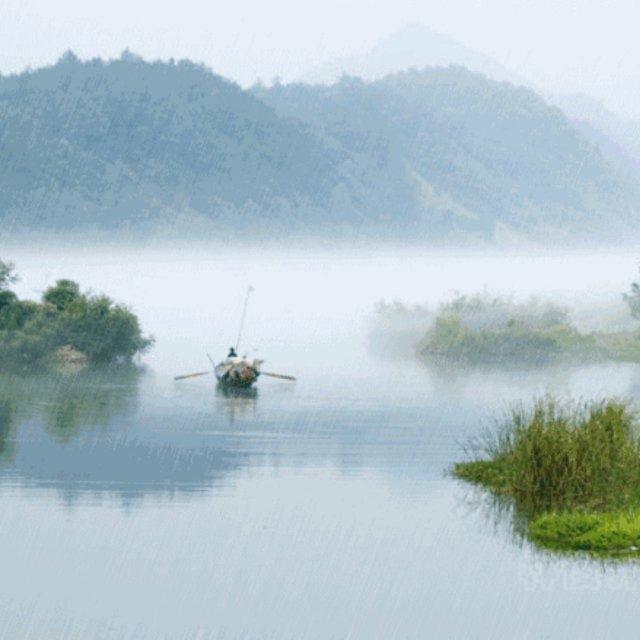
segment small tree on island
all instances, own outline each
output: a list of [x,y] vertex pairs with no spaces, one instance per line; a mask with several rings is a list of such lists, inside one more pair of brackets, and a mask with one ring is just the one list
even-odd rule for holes
[[631,314],[635,319],[640,319],[640,283],[635,282],[631,284],[630,291],[629,293],[623,294],[623,298],[627,303],[630,309]]
[[47,289],[43,295],[43,302],[53,305],[59,311],[63,311],[69,307],[72,303],[80,297],[80,289],[78,284],[70,280],[63,279],[57,281],[56,285]]
[[17,281],[17,277],[14,272],[14,265],[11,263],[6,263],[0,260],[0,291],[6,290],[9,286]]

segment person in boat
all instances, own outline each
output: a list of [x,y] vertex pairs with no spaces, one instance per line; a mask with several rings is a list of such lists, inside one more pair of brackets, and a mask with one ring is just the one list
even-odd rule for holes
[[229,350],[228,356],[226,357],[231,358],[237,357],[237,354],[234,347],[231,347]]

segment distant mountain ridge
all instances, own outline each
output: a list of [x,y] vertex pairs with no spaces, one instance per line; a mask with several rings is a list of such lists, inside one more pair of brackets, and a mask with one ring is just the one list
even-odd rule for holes
[[314,84],[331,84],[338,81],[344,75],[358,77],[367,81],[378,80],[388,75],[414,68],[419,69],[429,66],[461,66],[494,80],[510,82],[517,85],[528,85],[526,81],[515,73],[489,56],[483,54],[461,44],[448,35],[440,33],[420,24],[411,24],[392,34],[365,52],[332,60],[317,66],[309,71],[300,78],[300,82]]
[[27,229],[74,231],[100,229],[136,234],[175,227],[191,234],[249,238],[289,234],[333,237],[354,235],[380,239],[492,242],[499,238],[560,239],[621,238],[638,226],[640,196],[633,182],[559,112],[529,90],[494,81],[460,67],[428,68],[390,75],[371,83],[348,77],[331,86],[290,85],[258,86],[246,91],[201,66],[186,61],[149,63],[127,52],[119,60],[82,62],[69,53],[54,66],[0,79],[0,223],[9,233]]
[[622,118],[608,109],[600,102],[582,94],[570,94],[551,97],[551,102],[558,105],[567,115],[571,119],[576,122],[588,138],[609,152],[612,157],[630,161],[635,165],[636,169],[640,168],[640,121]]

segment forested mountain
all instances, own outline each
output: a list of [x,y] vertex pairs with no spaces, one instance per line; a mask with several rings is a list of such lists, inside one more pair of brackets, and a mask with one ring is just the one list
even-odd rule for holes
[[291,85],[256,91],[257,95],[284,117],[297,118],[352,149],[363,150],[372,165],[376,164],[377,139],[386,142],[387,158],[394,158],[396,173],[412,184],[418,215],[426,226],[436,225],[440,233],[465,231],[483,235],[495,235],[496,231],[512,231],[529,236],[587,235],[629,228],[638,221],[638,192],[632,181],[604,158],[602,151],[583,136],[558,108],[550,107],[532,91],[505,83],[494,82],[460,67],[418,69],[391,75],[371,83],[344,77],[337,85]]
[[99,60],[82,63],[69,53],[53,67],[0,80],[0,213],[4,220],[22,225],[44,225],[58,228],[100,226],[122,227],[156,223],[186,212],[190,217],[199,213],[219,223],[242,226],[260,222],[260,216],[280,214],[287,208],[310,210],[328,205],[334,187],[342,178],[337,171],[341,153],[322,145],[300,125],[277,116],[273,110],[239,87],[190,62],[149,64],[129,54],[107,64]]
[[531,91],[487,79],[460,67],[432,68],[395,74],[371,83],[348,77],[333,85],[278,85],[245,90],[191,62],[149,63],[127,53],[118,60],[81,62],[70,53],[52,67],[0,78],[0,222],[9,233],[32,228],[79,231],[98,228],[143,233],[174,227],[198,233],[256,235],[291,233],[315,235],[354,234],[367,237],[441,241],[508,239],[513,236],[536,239],[606,239],[622,237],[638,224],[640,196],[632,181],[562,115]]

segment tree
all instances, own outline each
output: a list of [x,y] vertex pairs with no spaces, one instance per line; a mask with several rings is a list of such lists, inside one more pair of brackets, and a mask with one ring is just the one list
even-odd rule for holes
[[136,353],[144,351],[153,343],[152,338],[143,337],[137,317],[124,306],[116,304],[106,296],[88,296],[81,294],[58,315],[56,322],[59,345],[69,344],[79,351],[87,355],[91,362],[109,362],[115,360],[130,360]]
[[623,298],[624,298],[630,309],[631,315],[635,318],[640,319],[640,283],[635,282],[631,285],[629,294],[623,294]]
[[62,347],[70,346],[86,355],[90,363],[128,362],[137,353],[144,351],[153,344],[153,339],[143,335],[137,317],[124,306],[116,304],[106,296],[96,296],[81,292],[78,283],[65,279],[59,280],[43,294],[41,303],[18,299],[15,293],[7,289],[8,285],[16,280],[12,265],[0,261],[0,363],[26,365],[50,363]]
[[16,321],[17,297],[13,292],[8,289],[9,285],[15,282],[17,278],[14,273],[12,263],[6,263],[0,260],[0,331],[9,328],[14,325]]
[[57,281],[55,286],[48,288],[43,295],[43,301],[56,307],[57,311],[62,311],[66,309],[76,300],[81,296],[80,292],[79,285],[73,281],[65,279]]
[[17,277],[14,272],[14,267],[13,263],[8,262],[6,263],[0,260],[0,291],[6,290],[8,287],[10,285],[17,281]]

